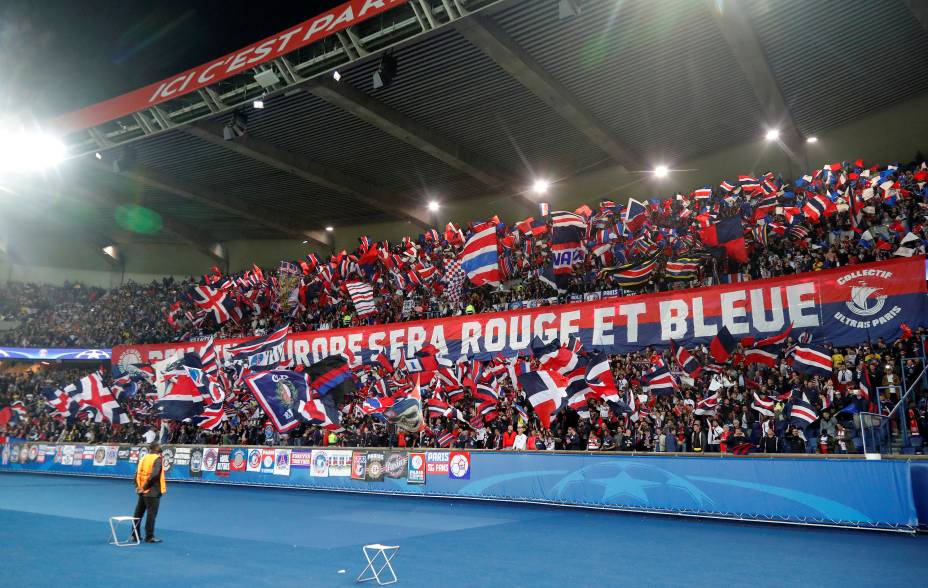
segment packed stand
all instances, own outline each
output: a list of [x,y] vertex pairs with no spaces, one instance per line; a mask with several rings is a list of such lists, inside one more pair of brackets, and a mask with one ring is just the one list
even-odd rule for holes
[[[130,388],[117,385],[100,371],[90,376],[103,378],[128,416],[121,425],[93,409],[68,416],[55,410],[55,392],[82,375],[75,369],[0,374],[0,438],[87,443],[138,443],[158,438],[170,443],[363,447],[447,447],[510,450],[569,450],[660,452],[860,453],[859,412],[888,413],[903,393],[903,383],[918,382],[904,418],[910,438],[928,435],[928,404],[920,381],[921,361],[903,358],[920,357],[926,333],[922,329],[889,345],[881,340],[845,348],[827,348],[834,366],[830,377],[801,374],[787,360],[788,349],[800,344],[791,337],[784,339],[784,350],[775,366],[738,363],[738,359],[718,369],[706,345],[690,350],[700,370],[692,379],[680,368],[675,352],[646,350],[607,358],[616,396],[585,393],[568,398],[550,422],[533,409],[512,361],[469,362],[449,380],[443,368],[420,387],[422,427],[417,431],[404,430],[376,411],[390,399],[377,392],[386,381],[397,399],[410,391],[411,375],[384,362],[354,367],[352,391],[338,402],[338,427],[303,423],[285,432],[277,431],[272,418],[246,390],[232,391],[223,401],[223,418],[210,421],[194,418],[182,423],[159,418],[156,388],[145,380]],[[665,365],[676,377],[673,391],[648,384],[650,376]],[[812,423],[795,418],[793,409],[802,398],[816,415]],[[589,384],[591,368],[599,355],[578,351]],[[542,369],[542,359],[524,357],[526,371]],[[898,434],[899,421],[894,418],[888,425]],[[486,410],[489,398],[495,392],[491,410]]]
[[[0,313],[16,327],[0,331],[0,344],[11,346],[107,347],[122,343],[148,343],[187,340],[213,335],[219,338],[261,334],[287,320],[294,332],[365,324],[386,323],[580,300],[586,295],[619,296],[791,274],[925,253],[928,170],[924,164],[869,166],[860,161],[831,164],[788,183],[770,173],[757,177],[744,176],[660,200],[620,204],[604,200],[596,210],[583,206],[573,212],[559,211],[506,225],[497,218],[472,223],[463,231],[449,223],[442,232],[435,230],[394,243],[361,237],[355,251],[342,251],[325,260],[311,254],[300,260],[284,261],[271,272],[256,266],[241,274],[225,275],[216,267],[199,279],[178,283],[170,279],[145,285],[130,284],[110,290],[69,285],[63,287],[11,284],[0,290]],[[482,246],[498,252],[488,258],[477,253]]]

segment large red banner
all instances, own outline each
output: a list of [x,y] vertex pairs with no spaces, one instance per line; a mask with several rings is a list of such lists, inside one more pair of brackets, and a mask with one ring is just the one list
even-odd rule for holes
[[326,12],[249,46],[169,78],[128,93],[64,115],[49,122],[53,131],[67,133],[95,126],[145,109],[192,92],[301,48],[399,5],[405,4],[408,0],[352,0]]
[[[914,257],[749,282],[476,315],[292,334],[287,340],[285,354],[305,365],[348,349],[365,361],[382,350],[393,358],[408,357],[427,343],[432,343],[453,361],[465,357],[487,358],[498,353],[509,356],[528,350],[535,335],[548,342],[556,338],[565,341],[572,335],[578,337],[586,348],[612,353],[625,353],[649,347],[665,347],[673,340],[685,345],[709,342],[723,326],[737,337],[749,336],[761,337],[779,333],[792,323],[795,334],[810,331],[813,341],[847,345],[881,337],[888,340],[899,336],[901,323],[907,322],[910,327],[928,326],[925,257]],[[198,343],[120,346],[112,351],[114,371],[133,363],[150,363],[170,355],[197,350]],[[219,351],[241,340],[219,340],[216,345]]]

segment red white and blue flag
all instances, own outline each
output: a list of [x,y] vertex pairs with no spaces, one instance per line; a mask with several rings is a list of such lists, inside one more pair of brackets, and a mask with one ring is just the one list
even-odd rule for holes
[[467,240],[462,250],[460,259],[462,267],[470,280],[476,286],[491,284],[498,285],[501,281],[501,275],[499,267],[498,242],[495,224],[487,222],[474,228],[474,232]]

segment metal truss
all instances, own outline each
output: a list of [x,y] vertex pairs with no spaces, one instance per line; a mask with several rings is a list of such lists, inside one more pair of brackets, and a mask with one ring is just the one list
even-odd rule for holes
[[[255,67],[196,91],[100,125],[71,133],[64,138],[71,159],[109,149],[223,113],[230,112],[259,98],[292,93],[309,80],[327,75],[332,71],[404,43],[507,0],[411,0],[395,9],[267,63]],[[280,81],[271,88],[265,88],[255,81],[255,75],[272,69]]]

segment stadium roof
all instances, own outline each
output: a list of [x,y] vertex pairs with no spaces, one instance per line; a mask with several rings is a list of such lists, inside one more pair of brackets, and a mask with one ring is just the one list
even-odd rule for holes
[[[928,20],[918,2],[853,0],[773,2],[766,0],[654,0],[635,2],[603,0],[396,0],[368,19],[360,20],[356,1],[353,25],[193,92],[107,119],[105,108],[60,119],[75,161],[65,167],[63,191],[80,204],[78,219],[87,233],[119,241],[112,210],[128,203],[141,204],[162,214],[164,231],[159,234],[212,252],[214,243],[231,239],[294,237],[325,242],[324,226],[401,218],[426,227],[430,221],[425,203],[436,193],[445,201],[506,192],[519,199],[539,168],[560,179],[615,163],[629,170],[647,170],[660,160],[681,162],[755,139],[767,126],[777,125],[793,158],[801,162],[804,139],[928,91]],[[392,83],[374,90],[371,78],[386,50],[398,67]],[[225,141],[224,127],[244,115],[245,135]],[[279,81],[265,89],[254,76],[270,70]],[[264,109],[253,108],[254,99],[263,99]]]

